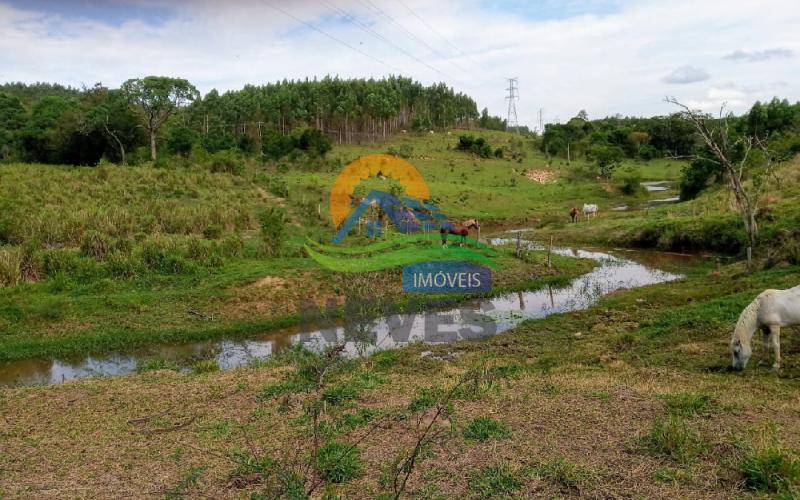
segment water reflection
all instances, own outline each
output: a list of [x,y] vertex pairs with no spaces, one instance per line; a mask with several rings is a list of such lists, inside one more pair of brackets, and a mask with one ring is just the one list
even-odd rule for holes
[[[354,356],[364,355],[378,350],[401,347],[413,342],[436,344],[485,338],[509,330],[526,319],[543,317],[551,314],[586,309],[603,296],[620,289],[637,287],[679,279],[680,275],[655,268],[665,264],[687,264],[687,257],[664,253],[622,251],[613,253],[573,248],[559,248],[552,251],[561,255],[594,259],[600,264],[590,272],[575,279],[563,288],[549,287],[535,291],[516,292],[496,297],[469,301],[448,310],[409,314],[396,314],[371,320],[304,328],[298,327],[243,339],[233,339],[152,346],[127,353],[66,359],[23,360],[0,365],[0,385],[52,384],[79,378],[128,374],[135,372],[142,362],[156,357],[186,369],[198,359],[215,358],[222,370],[249,364],[255,360],[262,360],[292,345],[302,344],[310,349],[320,349],[327,345],[343,343],[348,354]],[[515,238],[489,240],[492,245],[517,244]],[[529,249],[541,249],[533,243],[521,240]]]

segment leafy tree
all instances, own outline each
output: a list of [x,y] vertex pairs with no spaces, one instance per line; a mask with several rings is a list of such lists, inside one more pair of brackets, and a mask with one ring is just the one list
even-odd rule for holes
[[598,166],[599,172],[602,177],[609,178],[611,174],[620,163],[624,157],[624,152],[619,146],[595,145],[590,151],[591,156]]
[[124,166],[127,162],[126,151],[136,146],[142,140],[137,119],[130,110],[125,96],[118,90],[111,90],[98,84],[84,95],[81,104],[83,116],[81,130],[84,134],[101,133],[106,139],[106,153],[118,159]]
[[18,131],[24,127],[27,119],[25,110],[19,98],[2,93],[0,93],[0,159],[10,159],[15,150]]
[[200,96],[196,88],[185,79],[154,76],[149,76],[141,79],[130,79],[123,83],[121,89],[126,96],[131,107],[143,119],[143,126],[149,135],[150,143],[151,158],[154,162],[157,158],[156,140],[158,133],[163,124],[181,107],[195,100]]
[[681,180],[679,186],[679,193],[681,201],[685,201],[696,198],[709,184],[712,179],[721,177],[722,172],[720,171],[719,164],[708,157],[709,153],[704,154],[706,155],[694,159],[688,166],[683,169]]

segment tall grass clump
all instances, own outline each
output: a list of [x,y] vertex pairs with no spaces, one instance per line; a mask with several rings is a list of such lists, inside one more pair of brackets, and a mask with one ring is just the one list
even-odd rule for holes
[[664,418],[660,418],[655,421],[649,433],[642,438],[643,443],[653,452],[667,456],[681,463],[688,463],[695,459],[702,451],[702,447],[698,437],[690,430],[685,420],[677,416],[671,415]]
[[20,267],[21,263],[20,253],[18,249],[13,249],[0,249],[0,287],[10,287],[15,286],[20,283],[21,279]]

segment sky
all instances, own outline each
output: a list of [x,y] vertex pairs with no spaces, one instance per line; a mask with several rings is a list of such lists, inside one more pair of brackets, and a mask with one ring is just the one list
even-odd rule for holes
[[129,78],[158,75],[188,78],[203,94],[213,88],[224,91],[277,80],[322,77],[377,77],[401,74],[428,84],[442,81],[473,98],[494,115],[507,116],[507,78],[518,78],[517,114],[521,125],[537,128],[541,109],[544,123],[564,122],[584,109],[591,119],[614,115],[643,116],[664,115],[676,110],[663,99],[670,95],[693,107],[717,114],[723,104],[734,113],[744,112],[756,101],[780,97],[800,101],[800,10],[796,0],[743,1],[739,0],[509,0],[294,0],[0,0],[0,81],[53,82],[77,86],[101,83],[114,88]]

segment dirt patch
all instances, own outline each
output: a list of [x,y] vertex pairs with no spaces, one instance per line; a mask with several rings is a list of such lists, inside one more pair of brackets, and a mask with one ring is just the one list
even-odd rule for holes
[[530,180],[542,184],[546,184],[552,182],[557,178],[557,174],[555,172],[547,170],[542,170],[533,169],[526,171],[524,175]]
[[276,288],[284,288],[289,284],[288,281],[282,278],[273,276],[266,276],[257,280],[250,285],[251,288],[261,288],[265,287]]

